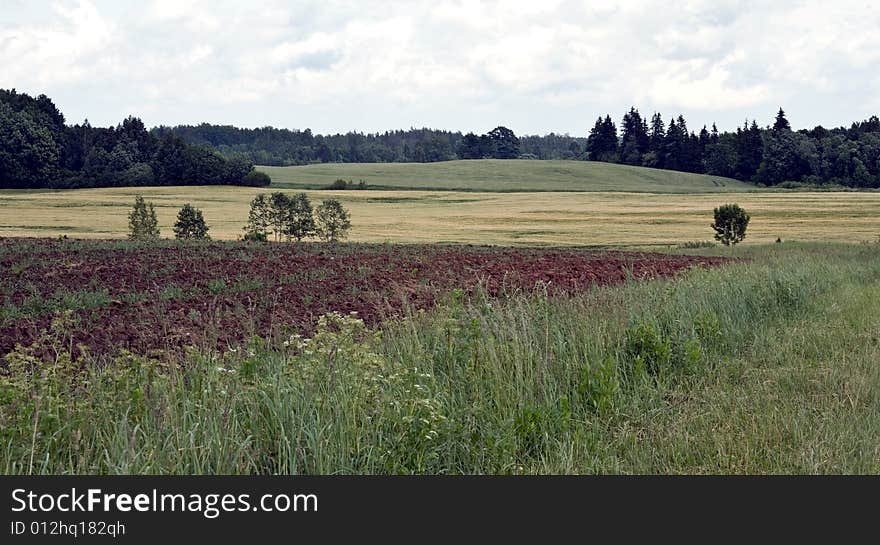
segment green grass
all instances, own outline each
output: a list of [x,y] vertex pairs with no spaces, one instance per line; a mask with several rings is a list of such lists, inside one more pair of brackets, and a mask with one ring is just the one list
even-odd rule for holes
[[[114,365],[79,373],[79,365],[59,356],[53,365],[37,365],[27,350],[13,354],[0,381],[0,469],[5,473],[860,473],[880,472],[880,272],[880,245],[785,244],[736,249],[743,261],[715,270],[696,270],[672,280],[601,288],[571,298],[547,298],[539,291],[492,299],[454,293],[436,309],[386,323],[380,332],[367,332],[357,320],[330,316],[310,342],[293,336],[284,351],[272,350],[258,340],[224,354],[192,353],[175,366],[124,355]],[[46,347],[66,345],[62,319],[41,343]],[[721,249],[690,251],[728,254]]]
[[273,188],[320,189],[328,186],[338,179],[351,180],[355,185],[362,180],[372,189],[405,189],[495,192],[578,191],[612,191],[666,193],[692,193],[754,191],[756,186],[728,178],[597,162],[572,161],[488,160],[465,160],[430,163],[333,163],[286,167],[257,167],[271,176]]

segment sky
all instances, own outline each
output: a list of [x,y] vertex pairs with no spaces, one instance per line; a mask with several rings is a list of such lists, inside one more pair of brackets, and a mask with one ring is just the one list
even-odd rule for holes
[[422,126],[481,133],[503,124],[519,134],[567,133],[584,137],[599,115],[609,114],[617,122],[632,105],[648,116],[658,110],[665,118],[683,113],[692,131],[716,121],[720,130],[731,130],[748,118],[767,126],[783,106],[794,129],[839,126],[880,113],[880,3],[864,1],[594,1],[344,1],[108,0],[0,0],[0,87],[50,96],[72,124],[88,118],[93,126],[115,125],[128,115],[139,116],[148,126],[208,123],[310,129],[316,133],[356,131],[372,132]]

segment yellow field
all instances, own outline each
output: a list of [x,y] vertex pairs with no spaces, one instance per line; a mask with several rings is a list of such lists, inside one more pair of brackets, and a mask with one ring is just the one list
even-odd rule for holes
[[[737,202],[753,215],[745,244],[782,240],[876,241],[880,233],[880,193],[841,193],[771,192],[761,193],[673,195],[667,194],[594,192],[482,193],[470,192],[349,190],[308,192],[314,204],[330,196],[338,198],[351,210],[353,225],[351,240],[378,242],[452,242],[515,245],[569,245],[650,246],[711,239],[710,225],[713,207],[726,202]],[[156,187],[152,188],[120,188],[55,191],[0,191],[0,236],[67,236],[87,238],[123,238],[127,234],[127,214],[136,193],[155,203],[163,236],[172,237],[171,227],[179,207],[188,201],[203,210],[214,239],[238,239],[248,215],[248,203],[261,189],[231,187]]]

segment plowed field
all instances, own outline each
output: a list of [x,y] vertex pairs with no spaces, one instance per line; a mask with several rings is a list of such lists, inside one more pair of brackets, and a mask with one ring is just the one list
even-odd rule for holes
[[567,249],[534,249],[430,245],[382,245],[262,244],[230,243],[138,245],[126,242],[102,242],[47,239],[0,239],[0,355],[8,353],[16,344],[29,345],[49,330],[54,315],[69,310],[73,323],[65,331],[67,345],[76,353],[85,348],[94,355],[111,355],[122,348],[137,353],[172,353],[190,345],[222,348],[235,346],[254,334],[269,339],[294,330],[308,334],[321,314],[332,311],[355,312],[372,325],[407,308],[428,308],[452,289],[474,290],[480,286],[492,295],[518,290],[546,289],[557,295],[633,279],[665,278],[692,266],[714,266],[725,262],[723,258]]

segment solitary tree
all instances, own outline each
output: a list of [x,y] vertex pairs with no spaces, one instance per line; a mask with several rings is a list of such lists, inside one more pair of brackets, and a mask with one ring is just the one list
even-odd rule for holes
[[136,196],[134,207],[129,215],[129,238],[135,240],[151,240],[158,239],[160,235],[156,214],[152,203],[146,204],[142,196]]
[[265,194],[260,194],[251,201],[248,221],[245,227],[245,240],[266,241],[269,225],[269,203]]
[[745,238],[747,226],[750,220],[750,215],[745,212],[738,204],[726,204],[714,209],[714,222],[711,226],[715,231],[715,239],[723,243],[725,246],[734,245],[741,241]]
[[329,199],[322,202],[315,211],[315,215],[316,233],[323,241],[334,242],[346,237],[351,225],[349,213],[337,199]]
[[185,239],[190,240],[207,238],[208,227],[205,222],[202,211],[193,207],[190,203],[186,203],[180,211],[173,229],[177,239]]
[[315,233],[315,223],[313,217],[313,209],[310,201],[308,197],[305,193],[300,193],[288,200],[288,212],[286,216],[284,234],[288,237],[288,241],[292,238],[299,242],[303,239]]

